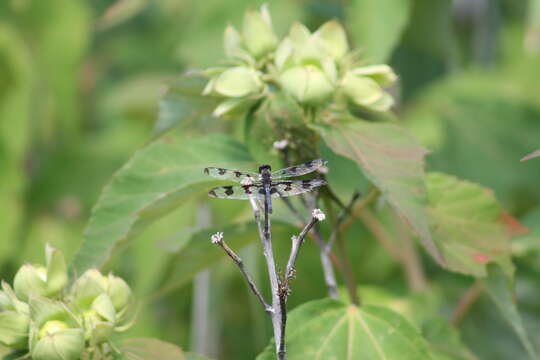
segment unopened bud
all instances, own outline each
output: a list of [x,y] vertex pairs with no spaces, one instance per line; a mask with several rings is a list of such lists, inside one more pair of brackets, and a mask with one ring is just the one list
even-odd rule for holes
[[259,92],[263,85],[258,76],[258,74],[255,70],[242,66],[228,68],[218,76],[213,83],[213,90],[220,95],[230,97],[240,97]]
[[277,44],[278,40],[273,31],[271,19],[266,5],[262,5],[260,12],[253,10],[248,10],[245,15],[242,31],[245,46],[254,57],[259,58],[274,50]]
[[334,91],[334,88],[327,76],[318,68],[312,65],[294,67],[284,72],[279,79],[281,84],[285,91],[302,104],[315,106],[322,105],[330,98]]
[[217,232],[211,236],[211,241],[213,244],[217,244],[222,242],[223,240],[223,232]]
[[314,209],[312,212],[312,217],[318,220],[318,221],[322,221],[325,220],[325,214],[319,209]]

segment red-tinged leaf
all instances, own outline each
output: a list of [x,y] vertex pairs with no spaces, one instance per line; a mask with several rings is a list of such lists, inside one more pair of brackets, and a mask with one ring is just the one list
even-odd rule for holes
[[332,125],[318,124],[314,126],[320,133],[326,143],[334,152],[356,161],[368,179],[375,184],[401,217],[408,223],[417,234],[428,251],[436,260],[439,264],[444,265],[445,261],[439,249],[432,239],[429,228],[425,208],[427,204],[424,180],[424,158],[426,151],[407,131],[400,127],[392,124],[371,123],[363,121],[355,120]]
[[486,276],[486,265],[492,263],[498,263],[510,277],[513,273],[513,266],[511,261],[510,238],[508,231],[500,220],[504,212],[492,193],[479,185],[458,179],[452,176],[440,173],[429,173],[426,178],[428,191],[429,207],[428,212],[433,238],[440,248],[450,270],[481,277]]
[[507,233],[511,237],[519,236],[522,235],[526,235],[530,233],[530,231],[527,227],[520,223],[517,219],[507,212],[503,212],[500,216],[498,220],[505,225]]

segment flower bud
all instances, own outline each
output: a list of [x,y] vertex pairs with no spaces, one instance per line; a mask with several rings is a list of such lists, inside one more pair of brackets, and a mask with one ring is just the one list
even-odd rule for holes
[[376,81],[368,77],[357,76],[351,73],[347,73],[344,78],[342,83],[342,87],[345,93],[355,104],[379,111],[386,111],[392,105],[393,101],[391,97],[387,94],[385,94],[383,90]]
[[43,297],[32,296],[29,303],[30,307],[30,314],[32,321],[30,340],[30,352],[33,360],[78,360],[85,348],[84,332],[74,317],[63,304]]
[[345,31],[340,23],[335,20],[327,22],[320,27],[315,34],[319,36],[322,40],[327,52],[332,56],[334,60],[340,60],[348,52],[349,48]]
[[0,344],[13,348],[24,349],[27,345],[30,320],[29,316],[26,314],[19,313],[15,311],[4,311],[0,313]]
[[46,290],[46,268],[40,266],[36,266],[28,264],[24,264],[18,271],[15,276],[13,284],[15,292],[18,298],[22,299],[23,301],[27,301],[30,295],[36,295],[45,296]]
[[85,341],[82,329],[69,328],[65,327],[61,322],[50,322],[46,324],[47,329],[46,333],[41,331],[38,339],[32,349],[31,354],[33,360],[78,360],[85,349]]
[[26,302],[30,295],[35,295],[49,297],[54,297],[63,291],[68,281],[66,265],[62,253],[46,244],[46,259],[47,267],[35,265],[26,264],[21,267],[15,276],[13,284],[17,297]]
[[351,73],[357,76],[365,76],[371,78],[375,81],[381,86],[387,86],[393,84],[397,80],[397,76],[394,72],[390,66],[384,64],[380,65],[374,65],[356,68],[351,71]]
[[278,42],[277,38],[273,31],[271,19],[266,5],[262,5],[260,12],[253,10],[248,10],[244,17],[242,32],[244,43],[247,49],[254,57],[259,58],[274,50]]
[[124,280],[111,274],[108,275],[109,286],[108,293],[116,311],[120,312],[124,310],[131,304],[132,300],[132,294],[131,290],[127,284]]
[[294,67],[284,72],[279,79],[281,85],[287,93],[288,93],[300,103],[306,105],[313,105],[311,106],[321,105],[330,98],[334,91],[334,87],[323,71],[312,65]]
[[240,97],[259,92],[262,88],[262,83],[259,78],[258,74],[255,70],[242,66],[228,68],[218,76],[213,84],[213,90],[220,95],[230,97]]

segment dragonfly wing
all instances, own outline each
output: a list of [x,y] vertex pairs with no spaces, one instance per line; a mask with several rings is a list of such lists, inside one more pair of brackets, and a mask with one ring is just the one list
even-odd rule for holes
[[215,178],[223,180],[229,180],[248,184],[259,180],[259,173],[240,171],[214,167],[208,167],[204,169],[204,173]]
[[217,187],[209,191],[208,195],[212,197],[230,199],[247,200],[251,197],[260,198],[264,197],[264,191],[261,185],[244,185],[242,186],[227,186]]
[[312,190],[317,187],[328,184],[324,180],[320,179],[312,179],[310,180],[303,180],[289,181],[277,182],[271,185],[270,192],[272,197],[283,197],[292,196],[304,193]]
[[276,179],[281,178],[291,177],[304,175],[314,171],[327,163],[325,159],[318,158],[299,165],[293,166],[273,172],[271,176]]

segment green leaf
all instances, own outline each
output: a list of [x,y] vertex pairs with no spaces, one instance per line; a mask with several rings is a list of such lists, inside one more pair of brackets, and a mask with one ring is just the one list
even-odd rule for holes
[[253,167],[246,150],[242,145],[229,137],[218,135],[211,135],[200,138],[188,138],[179,136],[161,139],[138,151],[113,177],[111,181],[104,189],[87,225],[82,246],[72,263],[72,270],[79,274],[91,267],[99,267],[106,262],[115,246],[121,241],[125,241],[139,233],[153,221],[171,211],[189,196],[201,193],[220,183],[205,175],[203,169],[208,166],[220,166],[232,168],[248,169]]
[[[218,246],[212,244],[210,239],[212,235],[219,231],[223,232],[225,241],[236,252],[253,241],[259,241],[259,235],[257,227],[254,222],[247,222],[245,223],[235,224],[203,230],[195,234],[186,242],[184,242],[177,255],[172,259],[174,267],[167,279],[164,286],[161,291],[169,291],[182,285],[191,280],[196,274],[220,260],[227,257],[226,253]],[[272,234],[275,239],[288,239],[299,231],[290,225],[280,222],[272,221]]]
[[524,326],[522,319],[517,309],[515,297],[513,290],[513,285],[511,280],[503,269],[497,265],[490,265],[488,269],[488,275],[483,281],[486,291],[499,310],[502,316],[510,325],[517,335],[531,359],[536,360],[539,358],[529,338],[527,331]]
[[347,23],[351,31],[357,47],[361,49],[362,53],[370,63],[379,63],[387,61],[398,42],[408,22],[412,6],[410,0],[352,0],[347,10]]
[[173,344],[152,338],[131,338],[122,341],[118,346],[121,353],[120,359],[125,360],[153,360],[157,359],[164,360],[185,360],[190,358],[185,356],[181,348]]
[[402,128],[392,124],[372,123],[356,120],[328,125],[318,124],[314,126],[321,134],[327,145],[335,152],[357,162],[368,179],[375,184],[401,217],[405,219],[419,236],[422,242],[428,251],[441,265],[445,263],[430,234],[425,208],[427,202],[424,181],[423,161],[426,150],[418,144],[412,136]]
[[[308,302],[293,310],[289,315],[286,337],[287,352],[289,360],[310,359],[366,359],[405,360],[432,359],[426,344],[416,329],[398,314],[388,309],[376,306],[364,306],[359,308],[353,305],[348,305],[332,299],[326,299]],[[275,359],[274,347],[272,343],[263,353],[258,356],[256,360],[266,360]]]
[[493,262],[500,264],[508,275],[512,275],[513,271],[510,248],[509,235],[500,220],[502,209],[491,191],[478,185],[441,173],[429,173],[426,180],[428,190],[429,208],[428,212],[433,238],[441,250],[449,268],[454,271],[476,276],[486,276],[486,265]]
[[158,137],[179,125],[193,125],[197,127],[197,123],[205,120],[210,117],[215,108],[218,104],[220,99],[212,96],[206,96],[202,95],[203,90],[208,80],[201,76],[191,75],[186,75],[170,81],[164,96],[160,101],[159,106],[159,113],[158,120],[154,128],[154,137]]
[[450,325],[447,320],[440,318],[433,318],[423,324],[422,333],[428,342],[433,354],[433,358],[437,360],[477,360],[477,358],[467,347],[461,340],[458,330]]
[[[509,73],[501,73],[496,76],[486,72],[467,72],[458,76],[454,76],[430,88],[411,105],[406,113],[406,121],[411,130],[423,144],[433,151],[428,158],[428,165],[430,169],[447,173],[476,182],[493,189],[506,208],[513,213],[522,212],[534,205],[540,197],[540,188],[538,184],[538,161],[519,162],[523,156],[538,148],[540,128],[540,108],[537,103],[538,100],[531,91],[534,81],[526,83]],[[534,79],[538,76],[528,74],[529,78]],[[499,86],[501,82],[507,85],[503,87]]]

